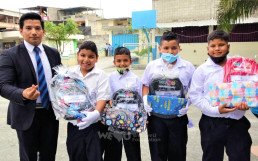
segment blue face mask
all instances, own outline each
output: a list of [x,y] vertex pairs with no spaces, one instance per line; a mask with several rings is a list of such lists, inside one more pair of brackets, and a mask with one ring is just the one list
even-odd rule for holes
[[162,59],[169,63],[172,63],[176,61],[179,55],[179,54],[174,55],[169,53],[162,53]]

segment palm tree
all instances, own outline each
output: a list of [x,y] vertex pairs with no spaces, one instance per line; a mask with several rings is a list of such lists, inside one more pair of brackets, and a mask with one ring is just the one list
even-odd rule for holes
[[252,14],[258,9],[258,0],[221,0],[218,7],[217,14],[217,18],[218,28],[224,30],[228,32],[232,31],[237,21],[239,21],[240,18],[244,19],[249,17]]

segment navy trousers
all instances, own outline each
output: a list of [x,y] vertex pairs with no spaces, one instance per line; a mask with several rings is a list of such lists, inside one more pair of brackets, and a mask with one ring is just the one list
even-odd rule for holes
[[238,120],[227,118],[216,118],[207,116],[203,114],[200,120],[199,125],[200,130],[201,134],[201,143],[203,152],[203,156],[202,161],[223,161],[224,153],[224,147],[225,149],[230,161],[250,161],[250,150],[252,142],[248,129],[250,128],[250,123],[245,116]]
[[147,125],[148,131],[148,135],[150,151],[152,161],[185,161],[186,159],[186,147],[188,138],[187,129],[188,119],[187,115],[180,117],[169,119],[160,118],[152,115],[148,119],[149,123]]
[[102,161],[101,152],[101,147],[100,140],[98,134],[98,126],[96,123],[91,125],[83,130],[79,130],[77,126],[75,126],[71,123],[68,123],[67,142],[66,142],[68,154],[70,159],[70,161]]
[[23,161],[55,161],[55,158],[57,146],[58,131],[59,125],[58,121],[55,118],[55,116],[52,109],[47,110],[44,108],[40,109],[35,109],[35,114],[33,122],[31,126],[28,130],[24,131],[16,130],[19,142],[19,146],[20,160]]
[[140,141],[140,138],[138,133],[136,133],[128,135],[124,135],[108,131],[108,126],[104,125],[103,126],[100,122],[100,132],[102,148],[102,154],[104,154],[104,161],[121,161],[122,155],[122,147],[124,143],[125,154],[126,152],[127,161],[141,161]]

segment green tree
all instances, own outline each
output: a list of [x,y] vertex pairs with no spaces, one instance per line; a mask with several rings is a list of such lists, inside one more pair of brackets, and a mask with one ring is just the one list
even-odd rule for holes
[[47,21],[45,23],[45,35],[47,39],[51,40],[56,42],[57,50],[60,51],[61,46],[61,42],[68,39],[69,36],[78,34],[82,32],[77,28],[78,24],[73,20],[68,18],[64,25],[64,23],[60,23],[57,25],[56,26],[53,22]]
[[258,0],[221,0],[218,7],[217,14],[217,22],[219,26],[217,27],[220,29],[222,29],[228,32],[231,32],[234,27],[236,23],[239,19],[243,19],[247,18],[252,14],[253,14],[258,7]]

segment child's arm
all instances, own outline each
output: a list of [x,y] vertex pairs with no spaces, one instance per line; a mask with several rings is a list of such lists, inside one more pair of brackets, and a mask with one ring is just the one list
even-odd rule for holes
[[193,75],[189,93],[189,97],[192,103],[193,104],[201,110],[202,112],[203,113],[210,116],[218,116],[218,115],[234,111],[237,108],[226,108],[226,104],[219,106],[213,107],[208,100],[209,98],[209,96],[204,95],[204,89],[205,79],[203,73],[205,72],[200,69],[197,69],[194,73]]
[[148,95],[149,89],[149,87],[144,85],[142,87],[142,96]]
[[96,104],[96,106],[95,110],[97,110],[100,114],[102,112],[106,104],[106,100],[99,100]]
[[143,84],[142,91],[144,106],[144,108],[150,117],[150,112],[152,112],[152,108],[148,105],[147,98],[148,93],[149,89],[149,87],[144,85]]
[[79,130],[84,129],[91,125],[93,123],[99,120],[100,118],[100,114],[104,108],[106,103],[107,102],[105,101],[110,99],[110,89],[108,81],[108,78],[106,74],[105,73],[101,73],[99,77],[95,80],[98,81],[98,85],[96,89],[95,90],[96,98],[97,102],[95,108],[96,109],[92,112],[84,112],[86,116],[87,117],[83,118],[81,123],[77,124],[77,125],[79,128]]

